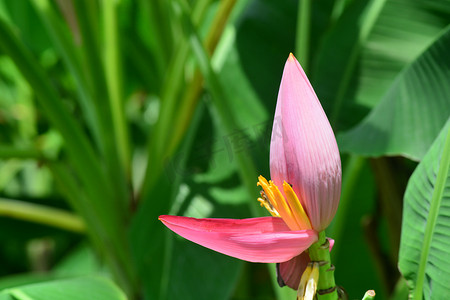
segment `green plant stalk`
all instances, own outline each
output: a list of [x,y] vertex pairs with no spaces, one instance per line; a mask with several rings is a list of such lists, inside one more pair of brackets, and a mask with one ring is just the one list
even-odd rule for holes
[[[49,120],[63,136],[68,153],[75,169],[79,175],[88,192],[99,197],[103,197],[108,194],[102,189],[108,188],[108,183],[96,156],[93,149],[79,126],[63,104],[59,99],[54,89],[47,80],[47,77],[42,69],[15,37],[8,25],[0,17],[0,35],[3,37],[0,40],[0,49],[11,58],[33,89],[42,108],[42,109]],[[114,216],[114,214],[111,214],[110,224]]]
[[156,60],[149,49],[145,45],[140,39],[136,33],[130,33],[129,35],[125,35],[121,36],[121,41],[124,46],[126,54],[130,60],[130,64],[136,71],[138,77],[141,81],[143,85],[147,88],[150,94],[160,94],[160,91],[162,83],[162,76],[158,74],[158,71],[156,67]]
[[424,234],[424,239],[416,279],[416,285],[414,290],[412,299],[419,300],[423,298],[423,283],[425,280],[426,270],[429,252],[436,225],[438,215],[445,189],[445,184],[449,175],[450,167],[450,130],[448,130],[444,146],[442,151],[442,155],[431,200],[430,207]]
[[[183,84],[184,66],[190,52],[189,42],[185,39],[180,42],[178,50],[171,62],[162,92],[161,101],[161,108],[160,119],[155,128],[155,134],[149,145],[149,159],[146,176],[144,181],[143,194],[148,190],[159,176],[161,169],[160,161],[163,161],[163,156],[169,157],[173,154],[182,138],[188,126],[196,107],[196,102],[200,93],[203,81],[200,72],[195,72],[194,77],[185,93],[182,97],[182,101],[177,101],[177,95]],[[208,51],[213,52],[215,48],[231,11],[232,5],[236,0],[222,2],[218,9],[217,15],[205,40],[205,44],[209,45]],[[194,24],[200,24],[204,18],[206,11],[211,0],[196,1],[191,17]]]
[[301,64],[303,69],[307,75],[308,72],[309,62],[310,23],[311,9],[311,0],[299,0],[297,18],[296,41],[295,50],[297,57]]
[[[331,263],[330,252],[329,247],[329,243],[326,238],[325,231],[319,232],[319,239],[315,244],[311,245],[308,251],[311,261],[319,262],[319,279],[317,287],[317,293],[316,295],[318,300],[338,300],[338,296],[334,276],[334,267]],[[318,293],[322,290],[331,290],[334,289],[332,292],[320,295],[322,294]]]
[[[80,127],[57,96],[56,92],[49,82],[42,69],[17,39],[4,19],[0,17],[0,49],[12,59],[32,88],[44,113],[52,124],[63,136],[68,155],[74,169],[78,175],[86,193],[89,197],[88,208],[95,216],[97,226],[96,233],[102,237],[103,247],[109,247],[111,255],[114,255],[114,263],[119,264],[117,275],[121,277],[121,272],[129,275],[126,271],[132,265],[128,261],[129,257],[124,246],[126,242],[124,229],[121,219],[118,215],[119,211],[107,203],[113,198],[111,194],[113,190],[109,188],[110,184],[89,142]],[[124,286],[132,286],[130,283]],[[80,188],[76,186],[75,190]]]
[[229,0],[220,2],[218,10],[205,39],[204,46],[208,54],[212,55],[220,39],[233,9],[236,3],[236,0]]
[[79,26],[81,39],[80,55],[81,65],[84,77],[91,95],[92,106],[94,110],[93,115],[98,119],[100,135],[100,152],[108,155],[109,148],[114,146],[111,140],[111,129],[112,122],[110,118],[110,112],[109,101],[105,101],[108,96],[100,51],[98,35],[98,28],[94,13],[95,1],[80,0],[73,2]]
[[37,159],[42,158],[42,154],[39,150],[34,148],[35,147],[17,147],[13,146],[1,145],[0,148],[0,158],[3,159],[17,158],[26,159]]
[[167,76],[162,89],[161,100],[161,108],[158,122],[155,127],[154,133],[149,145],[149,163],[153,168],[148,176],[153,176],[153,179],[148,181],[153,182],[158,176],[160,172],[155,172],[155,165],[162,161],[162,156],[166,153],[166,149],[167,140],[171,134],[173,123],[174,112],[177,108],[178,100],[177,95],[183,84],[184,65],[189,53],[189,48],[186,42],[181,42],[179,49],[175,55],[169,66]]
[[179,143],[183,137],[185,130],[188,126],[192,117],[192,115],[197,105],[198,100],[202,89],[203,78],[200,72],[196,71],[192,80],[189,86],[186,90],[183,96],[178,112],[178,116],[174,118],[174,128],[175,132],[171,135],[171,139],[168,145],[167,150],[169,154],[174,152],[177,148]]
[[[174,151],[180,140],[181,140],[195,109],[198,98],[201,91],[203,80],[201,73],[197,71],[194,76],[188,88],[182,97],[181,108],[173,112],[178,115],[172,117],[176,124],[174,127],[175,131],[168,143],[170,154],[170,150]],[[214,51],[222,34],[236,0],[231,0],[229,1],[222,1],[219,5],[217,12],[206,37],[204,43],[206,51],[211,55]],[[192,14],[192,22],[196,25],[200,24],[203,18],[210,0],[199,1],[193,9]],[[184,64],[190,49],[187,41],[185,39],[186,55],[182,63]]]
[[[203,78],[201,72],[197,71],[194,76],[188,88],[183,96],[180,109],[177,111],[179,115],[174,118],[175,122],[174,133],[171,137],[168,148],[168,153],[173,153],[182,137],[191,119],[202,90]],[[221,37],[236,1],[234,0],[222,1],[218,9],[216,17],[213,22],[207,35],[204,43],[206,51],[211,55],[213,54]]]
[[366,292],[362,299],[363,300],[374,300],[375,298],[375,291],[371,290],[370,290]]
[[99,120],[100,129],[101,146],[100,150],[106,166],[108,179],[111,183],[110,187],[112,192],[111,198],[109,198],[108,204],[118,211],[117,212],[122,219],[121,223],[125,222],[129,214],[129,203],[128,182],[125,175],[125,170],[121,164],[118,153],[115,129],[117,129],[113,123],[112,114],[106,82],[101,51],[96,15],[97,9],[95,1],[85,0],[73,1],[76,9],[82,41],[82,46],[80,49],[82,53],[82,60],[87,80],[90,84],[89,88],[92,92],[92,99],[95,109],[95,115]]
[[161,60],[164,62],[164,66],[166,66],[169,59],[173,52],[174,39],[168,11],[170,8],[168,7],[169,1],[155,0],[149,2],[151,6],[149,10],[149,17],[153,27],[155,29],[154,33],[156,37],[156,44],[160,47],[156,47]]
[[155,9],[155,1],[140,0],[135,4],[142,12],[143,18],[146,23],[145,26],[149,28],[149,34],[142,36],[139,33],[139,29],[140,25],[138,21],[139,12],[136,12],[134,16],[136,20],[133,24],[134,30],[136,33],[136,37],[141,41],[142,47],[150,54],[149,57],[152,57],[154,65],[152,67],[154,70],[155,76],[159,79],[165,77],[169,62],[170,51],[169,47],[167,50],[164,42],[162,42],[163,36],[160,29],[164,29],[164,25],[157,20],[162,16]]
[[[76,90],[79,96],[79,102],[82,109],[88,125],[98,144],[101,140],[99,119],[94,116],[95,109],[93,105],[92,96],[81,67],[81,63],[80,54],[77,48],[64,30],[65,26],[58,18],[49,0],[33,0],[31,2],[34,6],[50,37],[56,49],[60,54],[63,60],[63,61],[73,77],[77,87]],[[101,145],[97,144],[97,147],[101,148]]]
[[51,226],[78,233],[84,233],[86,229],[84,222],[77,216],[67,211],[46,206],[23,201],[1,198],[0,199],[0,215],[27,221]]
[[[61,55],[70,72],[74,77],[77,87],[77,91],[79,95],[79,100],[86,119],[92,130],[98,148],[102,150],[107,149],[121,149],[120,144],[115,147],[105,146],[106,143],[111,143],[112,141],[108,139],[112,125],[109,125],[108,117],[109,107],[101,107],[101,103],[105,102],[101,92],[102,82],[104,81],[101,74],[99,74],[101,62],[97,55],[87,54],[88,57],[93,59],[84,65],[90,65],[94,62],[98,64],[92,68],[97,72],[93,74],[93,78],[101,78],[98,84],[93,84],[89,85],[87,81],[92,72],[85,73],[86,69],[82,69],[82,62],[79,50],[68,37],[67,32],[62,31],[63,26],[53,10],[48,0],[34,0],[33,3],[43,22],[54,44]],[[83,49],[88,48],[91,52],[96,51],[95,38],[92,37],[94,28],[89,26],[89,35],[82,37],[90,41]],[[120,184],[114,184],[113,187],[122,187],[122,198],[126,199],[126,193],[123,182],[119,176],[114,176]],[[116,165],[115,150],[105,150],[111,153],[105,157],[113,157],[108,160],[110,165]],[[120,174],[117,167],[107,174]],[[83,17],[87,8],[83,7]],[[81,1],[76,1],[78,5],[82,5]],[[93,82],[91,77],[88,82]],[[84,25],[83,21],[79,24]],[[120,211],[126,211],[121,208]],[[86,15],[85,19],[89,19]]]
[[361,22],[362,22],[357,42],[352,46],[350,58],[344,70],[336,96],[336,100],[334,102],[334,106],[330,118],[330,122],[335,130],[337,129],[337,122],[343,103],[344,98],[348,90],[353,72],[357,64],[359,55],[370,34],[381,11],[385,4],[386,0],[371,0],[370,4],[366,8],[361,17]]
[[[186,130],[191,119],[202,89],[203,79],[201,72],[196,71],[191,81],[182,98],[179,109],[174,112],[178,115],[173,117],[173,121],[176,125],[172,124],[174,132],[168,137],[170,138],[167,144],[166,150],[169,155],[175,151]],[[211,55],[214,51],[219,41],[229,17],[236,2],[235,0],[223,1],[221,2],[216,15],[205,39],[204,43],[206,51]],[[192,15],[193,23],[197,24],[195,17],[195,10]]]
[[[172,132],[176,118],[174,114],[177,110],[182,116],[185,112],[178,108],[178,100],[177,95],[183,85],[184,79],[184,66],[189,54],[189,45],[186,40],[182,40],[169,66],[162,90],[161,97],[161,108],[158,122],[155,127],[153,136],[149,142],[148,147],[149,156],[143,186],[141,190],[143,195],[142,199],[146,199],[146,196],[161,173],[163,167],[161,163],[165,160],[163,159],[171,156],[173,152],[167,152],[168,140],[173,134]],[[204,17],[210,0],[196,1],[192,15],[193,21],[199,24]]]
[[92,208],[89,200],[84,192],[80,189],[75,177],[68,169],[66,165],[57,162],[47,161],[46,164],[51,172],[55,181],[57,187],[66,198],[65,198],[69,205],[83,217],[84,221],[87,225],[88,229],[86,232],[88,235],[103,236],[107,234],[104,229],[100,218]]
[[[213,69],[207,53],[197,33],[190,17],[189,6],[184,0],[175,0],[173,7],[174,11],[181,20],[186,37],[189,40],[191,47],[200,69],[205,79],[208,89],[211,93],[214,107],[217,111],[220,121],[223,125],[226,131],[231,132],[237,128],[233,113],[230,109],[224,90]],[[238,153],[234,153],[238,167],[239,174],[250,196],[253,197],[257,192],[255,181],[257,174],[256,169],[248,152],[244,150]],[[250,205],[251,210],[256,216],[256,205]]]
[[103,16],[103,22],[105,46],[104,50],[106,82],[107,86],[112,114],[112,120],[114,127],[116,145],[120,162],[128,179],[131,175],[131,171],[128,127],[125,119],[122,86],[122,78],[119,57],[119,38],[116,12],[117,8],[117,1],[111,0],[102,0]]

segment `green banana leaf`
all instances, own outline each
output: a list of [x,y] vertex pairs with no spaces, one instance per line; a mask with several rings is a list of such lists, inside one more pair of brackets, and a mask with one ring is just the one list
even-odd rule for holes
[[450,73],[450,61],[448,57],[448,50],[450,46],[450,26],[449,26],[423,54],[401,73],[381,101],[362,122],[352,129],[337,136],[341,151],[355,153],[367,156],[400,155],[419,161],[424,155],[450,115],[450,86],[448,80]]
[[413,299],[448,299],[450,295],[448,283],[450,276],[450,252],[448,251],[450,244],[450,142],[449,121],[414,172],[409,181],[404,199],[404,204],[402,232],[399,256],[399,268],[406,279]]

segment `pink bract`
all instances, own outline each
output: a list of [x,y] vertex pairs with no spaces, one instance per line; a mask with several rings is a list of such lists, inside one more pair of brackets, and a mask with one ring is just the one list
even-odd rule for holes
[[278,187],[285,181],[291,184],[309,217],[314,229],[319,232],[323,230],[329,225],[335,214],[339,203],[341,184],[341,164],[339,152],[334,134],[321,105],[309,81],[300,65],[291,53],[285,66],[278,96],[272,133],[270,152],[270,162],[271,178]]
[[[286,62],[278,95],[270,147],[270,167],[272,183],[260,175],[258,184],[265,190],[259,200],[273,216],[238,220],[230,219],[198,219],[186,217],[164,215],[159,218],[169,229],[189,240],[218,252],[240,259],[252,262],[273,263],[281,263],[278,267],[280,282],[296,289],[302,274],[310,258],[305,251],[318,240],[318,233],[324,230],[330,223],[336,212],[339,203],[341,184],[341,164],[338,148],[333,132],[320,103],[302,68],[292,53]],[[330,241],[331,247],[334,241]]]
[[317,233],[313,230],[309,230],[291,231],[281,218],[269,217],[256,218],[236,220],[237,219],[199,219],[186,217],[163,215],[158,218],[171,230],[189,240],[208,248],[227,255],[251,262],[272,263],[287,261],[303,252],[305,250],[318,239]]

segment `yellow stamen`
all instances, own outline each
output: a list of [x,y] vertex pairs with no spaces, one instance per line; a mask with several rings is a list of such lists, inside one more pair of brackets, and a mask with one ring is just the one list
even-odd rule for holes
[[276,185],[271,181],[268,182],[263,176],[259,176],[257,185],[262,187],[264,192],[260,195],[263,197],[257,200],[274,216],[280,216],[291,230],[295,230],[312,229],[311,224],[298,198],[292,188],[285,182],[283,185],[283,189],[287,198],[285,198]]
[[290,207],[297,222],[303,230],[304,229],[312,229],[312,227],[310,221],[299,200],[296,194],[290,185],[286,182],[283,183],[283,188],[287,199],[286,199],[289,204]]
[[258,177],[259,181],[257,182],[257,186],[261,186],[262,187],[264,192],[266,196],[274,207],[276,206],[272,201],[273,197],[274,197],[272,192],[270,188],[269,189],[269,184],[266,179],[262,176],[260,176]]
[[261,197],[257,199],[260,202],[261,206],[265,207],[270,213],[272,216],[276,217],[280,217],[279,213],[277,211],[273,205],[271,204],[264,191],[261,191]]
[[292,230],[299,230],[301,229],[295,220],[290,209],[285,201],[283,196],[276,185],[274,185],[272,181],[267,182],[265,178],[259,175],[259,182],[256,184],[262,187],[269,201],[282,218],[288,227]]
[[[286,223],[286,218],[290,219],[287,222],[289,227],[293,230],[299,230],[298,225],[293,214],[293,213],[285,199],[283,195],[275,184],[274,185],[272,181],[269,181],[271,189],[272,189],[274,197],[274,201],[276,202],[281,215],[285,221]],[[290,226],[289,223],[293,223],[293,226]]]

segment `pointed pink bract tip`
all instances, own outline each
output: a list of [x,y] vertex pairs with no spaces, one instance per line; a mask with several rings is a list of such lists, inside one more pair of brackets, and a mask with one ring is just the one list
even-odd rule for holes
[[296,59],[292,52],[289,54],[288,61],[295,61]]

